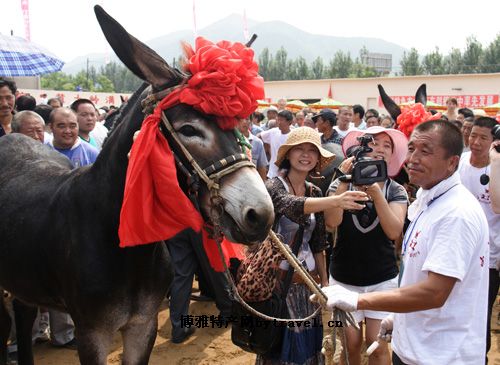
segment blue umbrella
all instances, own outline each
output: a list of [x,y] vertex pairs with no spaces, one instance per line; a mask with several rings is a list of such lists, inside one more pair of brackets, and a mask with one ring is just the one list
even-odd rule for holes
[[0,35],[0,76],[14,77],[17,76],[35,76],[60,71],[65,63],[55,57],[52,53],[41,47],[20,37]]

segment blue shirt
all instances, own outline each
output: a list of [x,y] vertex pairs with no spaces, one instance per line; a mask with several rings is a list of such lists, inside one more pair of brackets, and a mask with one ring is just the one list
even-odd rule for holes
[[77,138],[77,141],[73,147],[68,149],[60,149],[55,147],[51,144],[49,144],[52,148],[66,156],[72,163],[75,168],[87,165],[94,163],[98,155],[99,151],[94,147],[88,143]]

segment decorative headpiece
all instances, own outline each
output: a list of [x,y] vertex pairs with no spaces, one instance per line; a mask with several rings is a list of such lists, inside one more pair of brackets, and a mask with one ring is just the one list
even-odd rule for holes
[[424,105],[417,103],[412,105],[403,107],[400,115],[398,116],[396,121],[397,129],[402,132],[409,138],[413,130],[417,125],[426,121],[432,120],[436,120],[441,118],[441,113],[434,114],[433,116],[430,112],[426,111]]

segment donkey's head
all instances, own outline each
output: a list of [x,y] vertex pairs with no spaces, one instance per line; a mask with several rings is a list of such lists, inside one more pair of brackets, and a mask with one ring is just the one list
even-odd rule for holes
[[[167,120],[162,129],[170,147],[177,156],[178,175],[179,181],[184,191],[197,189],[196,200],[205,218],[209,218],[216,200],[222,201],[218,208],[219,222],[224,233],[231,241],[249,244],[263,240],[267,235],[274,219],[272,202],[262,181],[255,168],[245,163],[245,159],[242,155],[242,148],[233,130],[222,130],[215,116],[205,114],[187,104],[177,102],[165,110],[164,114]],[[187,82],[190,75],[171,67],[156,53],[129,33],[100,7],[96,5],[95,10],[97,18],[109,43],[122,62],[136,75],[151,85],[149,93],[161,94],[162,91]],[[224,171],[218,182],[218,199],[211,199],[207,185],[201,178],[198,185],[195,180],[201,176],[200,170],[204,171],[207,175],[214,174],[237,161],[242,162],[234,165],[235,169]],[[184,153],[186,149],[194,163]],[[196,170],[192,165],[197,165],[200,169]]]
[[[391,116],[394,121],[396,121],[398,116],[401,114],[401,110],[399,106],[389,97],[382,86],[382,85],[378,84],[378,89],[384,106]],[[415,96],[415,103],[421,103],[424,107],[427,101],[426,84],[422,84],[418,89]]]

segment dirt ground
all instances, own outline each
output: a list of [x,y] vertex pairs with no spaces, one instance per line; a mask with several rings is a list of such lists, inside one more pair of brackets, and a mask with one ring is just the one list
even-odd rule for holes
[[[166,301],[159,315],[159,327],[157,339],[150,360],[151,365],[177,364],[181,365],[200,364],[218,364],[223,365],[253,364],[255,360],[255,355],[245,352],[232,344],[230,336],[230,329],[206,328],[197,329],[194,335],[182,344],[174,344],[170,342],[170,331],[169,312]],[[46,343],[35,345],[35,364],[40,365],[75,365],[79,363],[76,351],[64,349],[55,348]],[[497,322],[497,318],[500,307],[497,300],[492,323],[492,348],[489,356],[491,364],[500,365],[500,327]],[[190,310],[193,315],[217,315],[218,311],[212,302],[191,302]],[[111,352],[108,358],[108,364],[119,364],[122,351],[120,336],[116,335]]]

